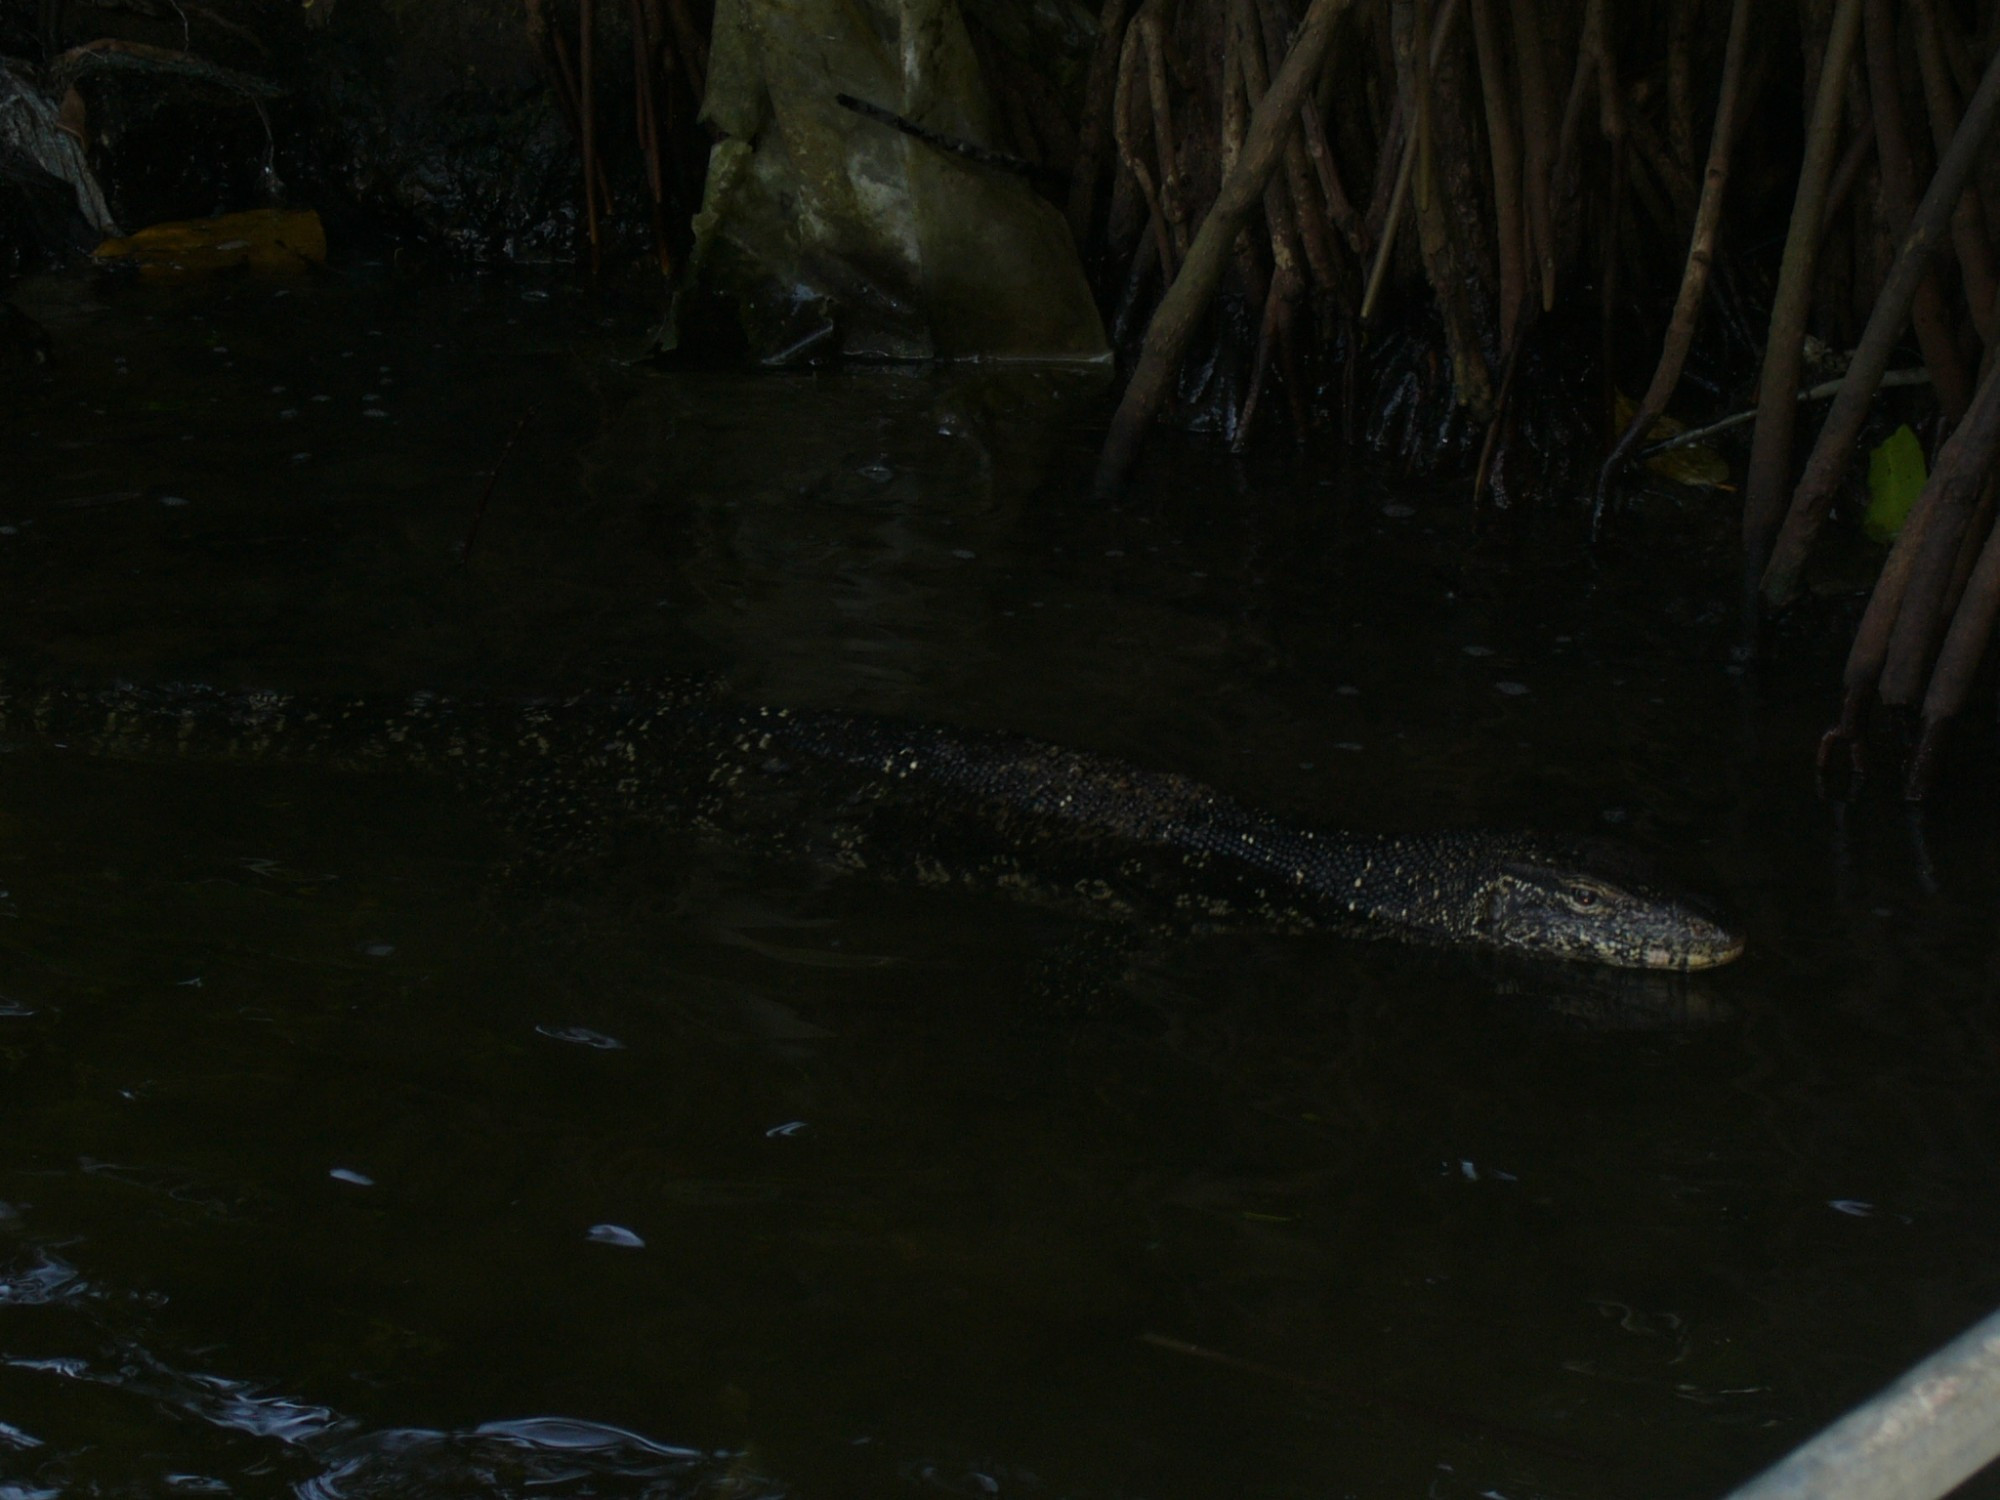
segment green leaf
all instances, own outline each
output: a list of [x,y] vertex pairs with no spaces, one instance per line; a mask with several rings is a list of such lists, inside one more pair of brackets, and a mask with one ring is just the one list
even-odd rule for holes
[[1927,469],[1922,444],[1908,425],[1900,426],[1870,454],[1868,481],[1870,498],[1863,524],[1868,536],[1877,541],[1888,542],[1898,533],[1910,509],[1927,482]]

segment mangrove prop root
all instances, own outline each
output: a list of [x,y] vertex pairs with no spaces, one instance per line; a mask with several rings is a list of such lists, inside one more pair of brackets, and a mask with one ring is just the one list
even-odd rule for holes
[[[1953,240],[1972,317],[1983,344],[1991,349],[2000,333],[1992,312],[2000,277],[1996,270],[1983,206],[1977,189],[1969,187],[1961,191],[1952,215]],[[1934,0],[1910,0],[1916,30],[1917,52],[1937,157],[1944,158],[1960,124],[1955,93],[1944,54]]]
[[1238,417],[1231,441],[1232,451],[1240,453],[1246,449],[1267,374],[1271,349],[1278,325],[1285,309],[1284,291],[1278,278],[1274,276],[1264,304],[1255,351],[1250,385]]
[[1955,615],[1961,603],[1985,541],[1991,532],[1996,498],[1996,484],[1990,479],[1981,492],[1980,499],[1965,533],[1942,604],[1942,616],[1948,619]]
[[[1671,234],[1677,232],[1679,225],[1692,222],[1696,212],[1698,192],[1691,173],[1676,158],[1670,142],[1655,129],[1642,108],[1631,107],[1624,110],[1624,122],[1639,158],[1665,192],[1664,213],[1656,215]],[[1635,106],[1640,96],[1640,85],[1629,92]]]
[[1956,561],[1963,547],[1974,508],[1973,488],[1958,488],[1944,495],[1936,507],[1926,534],[1911,563],[1876,689],[1879,700],[1892,707],[1908,706],[1918,701],[1934,649],[1947,621],[1942,614]]
[[600,214],[603,208],[597,189],[598,163],[595,140],[596,118],[594,73],[595,0],[579,0],[579,59],[582,160],[588,237],[593,275],[600,269]]
[[1450,149],[1453,181],[1460,180],[1459,140],[1441,141],[1436,110],[1431,109],[1430,96],[1437,50],[1430,44],[1427,0],[1392,0],[1391,17],[1399,87],[1405,96],[1405,116],[1414,120],[1416,149],[1412,197],[1420,253],[1426,276],[1443,319],[1446,345],[1451,356],[1455,398],[1479,423],[1490,420],[1493,409],[1492,381],[1472,309],[1468,280],[1472,272],[1466,247],[1455,240],[1452,208],[1438,176],[1444,166],[1443,153]]
[[1734,0],[1725,52],[1723,74],[1701,194],[1680,289],[1656,370],[1642,401],[1599,472],[1592,516],[1593,533],[1601,525],[1608,485],[1630,453],[1666,409],[1682,373],[1706,293],[1734,144],[1748,32],[1749,0]]
[[1153,119],[1153,139],[1159,171],[1160,206],[1170,225],[1177,257],[1184,258],[1187,248],[1187,206],[1177,147],[1178,139],[1173,122],[1166,73],[1166,40],[1160,18],[1161,7],[1149,5],[1142,10],[1134,23],[1145,41],[1148,93]]
[[[1301,294],[1303,266],[1309,267],[1317,284],[1331,291],[1333,284],[1332,257],[1316,207],[1310,198],[1302,143],[1295,128],[1286,137],[1282,157],[1283,173],[1275,173],[1265,190],[1265,207],[1274,267],[1273,288],[1283,294],[1272,328],[1289,329],[1291,312]],[[1238,0],[1231,8],[1230,22],[1238,40],[1242,80],[1252,112],[1266,91],[1265,40],[1257,0]],[[1253,385],[1253,397],[1262,377],[1261,367]]]
[[1860,27],[1862,0],[1837,0],[1827,42],[1771,314],[1745,491],[1742,534],[1747,576],[1754,578],[1765,562],[1780,520],[1784,486],[1789,476],[1797,405],[1790,397],[1798,386],[1804,335],[1825,198],[1837,145],[1843,91]]
[[661,163],[659,110],[655,92],[654,46],[644,0],[630,0],[629,6],[635,73],[635,120],[651,203],[651,224],[655,251],[662,273],[671,277],[672,269],[664,222],[664,176]]
[[[1844,672],[1844,686],[1850,705],[1858,695],[1863,705],[1874,695],[1914,566],[1943,515],[1965,503],[1983,481],[2000,445],[2000,361],[1996,361],[1984,375],[1965,418],[1940,452],[1936,468],[1908,514],[1884,564],[1855,635]],[[1842,727],[1858,726],[1859,709],[1843,712]]]
[[[1284,182],[1301,247],[1316,284],[1329,296],[1338,294],[1337,256],[1327,231],[1332,219],[1316,196],[1309,165],[1303,120],[1311,105],[1310,95],[1301,105],[1300,122],[1287,138],[1284,150]],[[1282,65],[1285,38],[1266,0],[1243,0],[1251,14],[1244,20],[1247,43],[1253,46],[1261,39],[1265,59],[1273,72]],[[1260,68],[1257,80],[1258,93],[1263,90],[1264,76]]]
[[1821,227],[1821,251],[1825,250],[1825,242],[1832,232],[1863,167],[1871,157],[1875,141],[1875,123],[1872,113],[1863,122],[1861,128],[1853,132],[1847,148],[1836,167],[1829,189]]
[[[1134,110],[1134,97],[1142,55],[1148,44],[1143,22],[1146,14],[1159,0],[1148,0],[1127,31],[1114,93],[1113,110],[1114,135],[1125,172],[1136,185],[1145,204],[1164,276],[1170,283],[1176,275],[1179,262],[1153,176],[1139,154],[1153,130],[1153,114]],[[1172,142],[1156,142],[1161,155],[1172,149]]]
[[1414,139],[1406,136],[1385,211],[1382,230],[1378,239],[1364,294],[1360,316],[1364,323],[1371,321],[1386,279],[1400,224],[1404,214],[1416,156]]
[[1503,361],[1511,353],[1525,300],[1526,256],[1519,145],[1511,107],[1512,89],[1496,12],[1497,0],[1470,0],[1474,39],[1484,103],[1494,193],[1500,292],[1501,347]]
[[1801,570],[1852,455],[1870,401],[1898,341],[1916,293],[1953,210],[2000,115],[2000,52],[1995,53],[1915,214],[1850,363],[1840,392],[1826,419],[1797,488],[1761,581],[1765,607],[1775,610],[1788,605],[1796,593]]
[[1599,365],[1603,409],[1608,413],[1615,408],[1615,392],[1612,373],[1616,366],[1618,281],[1621,213],[1628,183],[1629,157],[1625,138],[1622,132],[1611,137],[1611,167],[1609,188],[1602,209],[1599,327],[1601,343]]
[[1943,728],[1961,712],[2000,615],[2000,526],[1989,532],[1953,618],[1924,699],[1921,734],[1906,775],[1905,797],[1916,802],[1927,794],[1933,773],[1935,756]]
[[1667,66],[1668,140],[1675,165],[1684,173],[1692,172],[1694,160],[1692,67],[1691,42],[1695,18],[1702,0],[1675,0],[1669,25]]
[[594,180],[598,202],[609,202],[608,180],[601,160],[593,162],[591,154],[583,152],[585,138],[582,93],[576,66],[563,30],[550,24],[541,0],[529,0],[527,11],[530,33],[543,52],[546,64],[553,78],[560,111],[573,136],[577,139],[585,176],[586,197]]
[[1828,796],[1831,765],[1837,751],[1844,746],[1849,751],[1849,794],[1858,790],[1867,770],[1863,736],[1868,708],[1872,699],[1871,690],[1849,688],[1844,692],[1841,711],[1836,723],[1824,732],[1817,748],[1816,763],[1821,783],[1821,796]]
[[[1992,433],[1973,432],[1953,462],[1971,468],[1970,479],[1942,491],[1934,506],[1928,530],[1912,562],[1876,691],[1882,702],[1894,706],[1906,706],[1918,701],[1933,651],[1946,623],[1948,593],[1957,563],[1993,453],[1992,437],[2000,434],[2000,403],[1998,399],[1988,420]],[[1942,473],[1946,459],[1940,454],[1939,466]]]
[[[1883,193],[1883,209],[1891,236],[1899,238],[1906,233],[1914,212],[1913,170],[1897,66],[1897,40],[1892,0],[1864,0],[1864,39]],[[1971,387],[1946,321],[1945,305],[1934,273],[1920,279],[1912,303],[1912,321],[1946,421],[1954,425],[1964,413]]]
[[1389,219],[1391,199],[1401,178],[1400,165],[1405,157],[1408,133],[1402,115],[1400,95],[1392,101],[1389,115],[1378,146],[1370,198],[1362,220],[1363,260],[1372,261]]
[[696,23],[685,0],[667,0],[666,10],[675,38],[676,46],[692,90],[697,114],[705,95],[705,84],[709,58],[708,40],[704,32]]
[[1581,150],[1582,115],[1591,100],[1598,76],[1597,55],[1604,27],[1604,0],[1586,0],[1576,63],[1561,122],[1551,180],[1551,198],[1570,221],[1576,217]]
[[1108,128],[1112,94],[1123,44],[1127,0],[1107,0],[1099,19],[1099,31],[1089,70],[1067,211],[1074,243],[1080,256],[1088,257],[1092,243],[1095,204],[1094,197]]
[[1553,146],[1546,58],[1540,19],[1535,0],[1512,0],[1511,10],[1520,93],[1523,146],[1523,179],[1529,259],[1538,280],[1543,312],[1553,311],[1555,303],[1556,250],[1550,202]]
[[1438,63],[1430,48],[1431,0],[1388,0],[1400,85],[1416,146],[1415,201],[1420,220],[1432,204],[1435,175],[1434,153],[1436,139],[1432,79]]
[[1284,63],[1253,114],[1242,152],[1223,182],[1184,262],[1151,320],[1137,365],[1111,421],[1095,478],[1095,491],[1106,496],[1121,488],[1145,431],[1169,391],[1183,351],[1214,294],[1237,237],[1275,167],[1297,111],[1316,77],[1331,37],[1334,22],[1352,0],[1312,0]]
[[1526,326],[1508,350],[1494,416],[1487,426],[1474,479],[1472,500],[1475,513],[1490,486],[1504,509],[1507,502],[1505,489],[1496,483],[1496,473],[1505,456],[1506,433],[1512,424],[1512,399],[1521,346],[1526,341]]
[[[1385,156],[1378,166],[1378,197],[1387,190],[1379,234],[1360,314],[1363,323],[1370,321],[1385,282],[1401,220],[1404,214],[1417,159],[1417,144],[1414,134],[1398,125],[1409,118],[1399,94],[1396,114],[1384,139]],[[1447,0],[1432,30],[1431,52],[1434,67],[1460,9],[1460,0]],[[1393,179],[1383,169],[1391,158],[1398,163]],[[1392,158],[1386,154],[1392,142],[1397,143],[1397,154]]]
[[[1363,254],[1362,223],[1347,192],[1329,142],[1316,100],[1309,93],[1302,105],[1300,120],[1306,149],[1314,169],[1330,220],[1358,258]],[[1289,18],[1266,11],[1267,18],[1284,24],[1272,27],[1275,43],[1272,67],[1277,67],[1290,33]]]

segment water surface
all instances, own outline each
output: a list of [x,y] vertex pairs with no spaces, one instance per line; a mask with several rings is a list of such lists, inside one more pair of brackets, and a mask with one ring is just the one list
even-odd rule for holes
[[344,777],[305,767],[109,764],[15,743],[0,770],[0,1494],[432,1495],[1679,1496],[1723,1491],[2000,1301],[1994,808],[1961,791],[1915,837],[1884,789],[1840,810],[1816,799],[1809,766],[1842,642],[1808,621],[1753,681],[1732,656],[1730,521],[1711,498],[1652,499],[1593,557],[1567,508],[1476,519],[1460,492],[1282,451],[1251,464],[1162,440],[1122,505],[1082,498],[1102,393],[1024,372],[716,373],[635,367],[642,316],[551,281],[410,279],[367,267],[311,283],[166,288],[60,279],[16,289],[57,340],[54,377],[14,384],[0,504],[0,662],[48,677],[524,696],[711,671],[739,698],[1009,728],[1188,774],[1301,818],[1382,828],[1494,823],[1627,838],[1658,853],[1740,914],[1752,948],[1674,1014],[1647,1016],[1464,957],[1314,938],[1193,933],[1119,953],[1092,922],[984,893],[887,886],[680,837],[632,846],[578,874],[542,879],[479,804],[417,777]]

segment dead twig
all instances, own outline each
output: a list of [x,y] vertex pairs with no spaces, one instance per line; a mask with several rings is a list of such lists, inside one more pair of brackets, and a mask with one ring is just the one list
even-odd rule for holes
[[1009,153],[997,151],[923,125],[893,111],[845,93],[837,93],[834,97],[836,105],[919,140],[933,147],[996,170],[1067,186],[1067,175]]
[[462,566],[468,563],[478,534],[501,473],[510,454],[538,411],[538,406],[530,406],[522,414],[509,433],[497,455],[459,552],[459,561]]
[[[1698,428],[1688,429],[1639,449],[1635,456],[1642,460],[1683,447],[1697,444],[1714,435],[1754,421],[1757,409],[1749,407]],[[1930,376],[1926,369],[1887,371],[1878,384],[1880,389],[1896,388],[1929,384]],[[1796,399],[1801,403],[1828,399],[1838,393],[1844,381],[1837,378],[1798,392]]]

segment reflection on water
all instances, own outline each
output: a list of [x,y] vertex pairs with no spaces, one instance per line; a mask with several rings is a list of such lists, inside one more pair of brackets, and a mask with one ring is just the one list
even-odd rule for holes
[[[579,877],[537,878],[491,820],[438,785],[293,767],[108,765],[25,744],[0,758],[0,1494],[1210,1495],[1661,1496],[1719,1492],[1998,1300],[1993,808],[1960,801],[1914,844],[1897,811],[1865,798],[1839,818],[1813,797],[1809,756],[1840,638],[1792,625],[1761,684],[1732,662],[1728,519],[1663,500],[1594,557],[1553,507],[1519,533],[1476,527],[1460,499],[1287,454],[1245,469],[1199,447],[1170,451],[1122,506],[1084,501],[1095,396],[1014,374],[691,375],[627,366],[644,323],[572,292],[494,280],[416,284],[366,273],[296,289],[35,283],[19,293],[57,338],[55,376],[12,392],[24,442],[0,482],[0,664],[59,675],[509,696],[712,669],[742,698],[1007,728],[1185,773],[1304,819],[1382,828],[1503,824],[1633,839],[1730,901],[1752,936],[1740,965],[1692,978],[1511,965],[1377,944],[1242,933],[1125,934],[979,892],[887,886],[685,839],[632,845]],[[459,560],[487,474],[528,409],[469,557]]]

